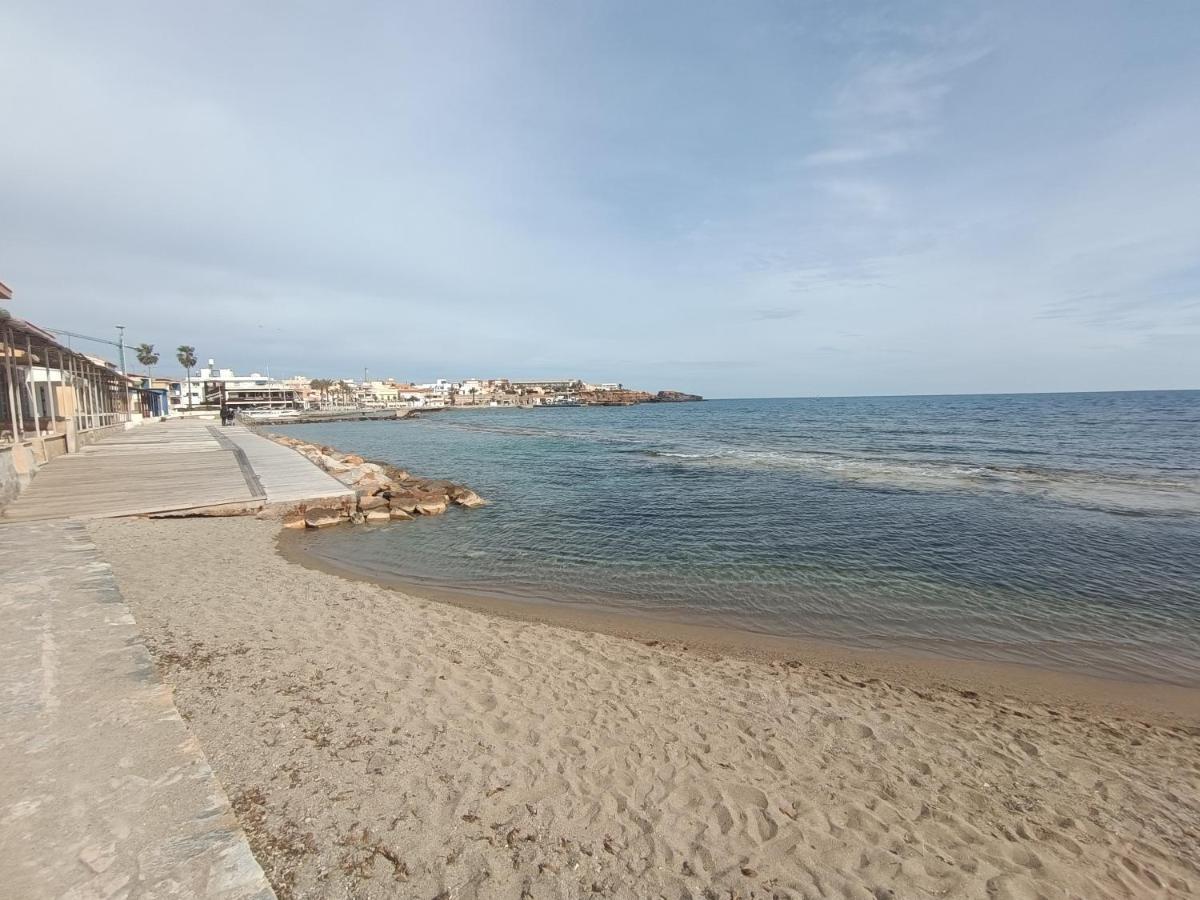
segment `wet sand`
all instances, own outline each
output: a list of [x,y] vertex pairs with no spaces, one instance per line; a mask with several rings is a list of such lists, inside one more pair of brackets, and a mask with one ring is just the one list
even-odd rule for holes
[[282,897],[1122,897],[1187,896],[1200,889],[1200,722],[1195,691],[1101,682],[1003,666],[944,663],[743,636],[712,629],[571,613],[576,621],[551,624],[545,610],[460,597],[443,603],[293,563],[277,552],[277,528],[253,519],[111,520],[89,525],[186,717],[231,798],[263,866]]
[[[633,612],[517,598],[502,593],[467,592],[390,578],[377,578],[305,552],[305,532],[280,531],[276,547],[284,558],[302,567],[517,621],[546,623],[588,633],[602,633],[714,657],[730,656],[769,663],[802,664],[857,678],[888,679],[915,689],[942,689],[964,691],[999,700],[1010,698],[1029,703],[1048,704],[1064,712],[1130,718],[1149,724],[1200,725],[1200,688],[1140,681],[1127,681],[1004,662],[960,659],[920,652],[915,648],[877,650],[727,628],[699,622],[653,617]],[[961,643],[965,648],[971,642],[965,637]]]

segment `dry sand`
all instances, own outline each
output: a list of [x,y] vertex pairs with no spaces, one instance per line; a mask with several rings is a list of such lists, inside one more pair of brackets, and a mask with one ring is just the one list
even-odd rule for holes
[[1187,896],[1200,892],[1200,729],[1035,702],[848,674],[823,667],[698,654],[681,648],[493,616],[300,567],[276,553],[274,525],[253,520],[108,521],[90,525],[186,718],[231,797],[261,863],[282,897],[602,897],[1075,898]]

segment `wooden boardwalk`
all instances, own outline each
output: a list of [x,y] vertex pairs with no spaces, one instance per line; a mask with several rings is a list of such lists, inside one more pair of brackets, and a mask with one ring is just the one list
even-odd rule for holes
[[59,457],[43,467],[19,498],[2,512],[0,522],[99,518],[145,515],[254,512],[268,505],[327,500],[338,502],[354,493],[294,451],[236,426],[225,428],[206,420],[182,419],[144,425],[110,437],[76,453]]

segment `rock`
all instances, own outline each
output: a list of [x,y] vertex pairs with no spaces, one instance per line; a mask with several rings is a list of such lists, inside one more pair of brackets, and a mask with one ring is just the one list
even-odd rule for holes
[[391,510],[394,511],[399,510],[410,514],[416,511],[421,498],[414,494],[407,492],[393,492],[388,502]]
[[290,529],[302,529],[306,527],[305,513],[294,511],[284,515],[282,519],[282,527]]
[[381,475],[374,473],[367,473],[354,484],[355,489],[360,491],[373,494],[381,491],[388,482],[384,481]]
[[337,480],[347,485],[353,485],[360,481],[367,472],[361,465],[356,467],[344,468],[340,471],[329,470]]
[[383,470],[389,479],[395,482],[403,482],[411,480],[411,475],[405,470],[384,463]]
[[389,506],[389,502],[386,498],[376,495],[369,495],[367,496],[360,496],[359,501],[359,509],[365,512],[382,508],[386,510]]
[[349,513],[349,521],[353,524],[357,525],[365,523],[365,517],[363,513],[356,510]]
[[419,499],[416,505],[416,512],[422,515],[428,516],[439,515],[445,512],[448,507],[448,501],[444,496],[439,498],[430,496]]
[[365,460],[360,456],[351,454],[346,456],[341,460],[345,465],[352,466],[362,466]]
[[363,515],[367,523],[378,523],[390,521],[392,517],[390,510],[385,507],[378,509],[373,509],[366,511]]
[[392,520],[410,520],[414,519],[414,515],[411,513],[400,509],[392,508],[389,513]]
[[327,472],[336,476],[341,473],[349,471],[349,467],[345,466],[338,461],[324,454],[316,459],[319,466]]
[[486,501],[472,490],[464,488],[460,488],[453,496],[453,501],[458,505],[467,508],[477,508],[486,505]]
[[320,528],[340,524],[343,520],[342,510],[336,508],[324,507],[315,507],[307,510],[304,514],[304,520],[307,527]]

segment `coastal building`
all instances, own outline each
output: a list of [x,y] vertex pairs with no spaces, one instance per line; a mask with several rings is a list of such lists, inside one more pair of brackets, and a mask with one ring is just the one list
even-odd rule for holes
[[377,408],[398,408],[404,405],[401,399],[401,387],[393,379],[383,381],[371,381],[363,383],[363,401],[364,405]]
[[[124,429],[134,418],[134,402],[140,398],[136,384],[107,361],[79,353],[59,343],[48,331],[12,315],[8,309],[0,306],[0,505],[12,499],[42,465],[58,456],[75,451],[110,430]],[[12,291],[0,283],[0,299],[11,300]]]
[[199,389],[201,400],[193,405],[216,407],[226,404],[237,409],[302,409],[302,401],[297,398],[297,391],[280,381],[267,377],[255,372],[248,375],[238,375],[231,369],[217,367],[211,358],[192,380],[192,386]]
[[398,387],[398,396],[401,403],[409,407],[419,408],[442,407],[446,405],[446,395],[427,387],[412,385]]
[[490,393],[487,381],[476,378],[468,378],[459,383],[456,399],[456,405],[480,405],[484,400],[484,395]]
[[510,380],[509,385],[519,394],[533,394],[537,395],[552,394],[567,394],[583,389],[583,382],[578,379],[560,379],[558,380]]
[[313,387],[313,380],[303,375],[295,375],[289,378],[282,379],[280,383],[286,388],[292,391],[295,397],[301,403],[301,408],[310,409],[320,408],[322,396],[320,391]]

